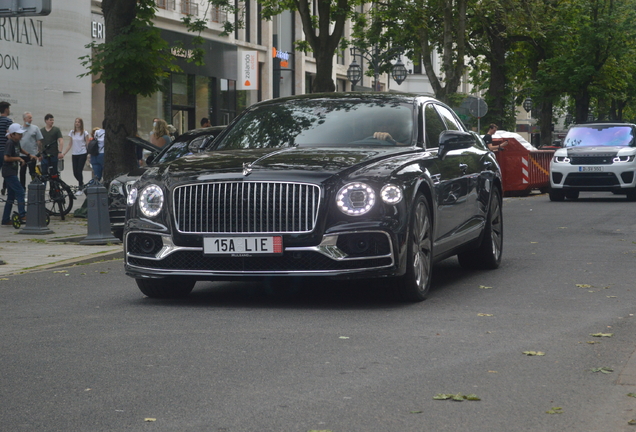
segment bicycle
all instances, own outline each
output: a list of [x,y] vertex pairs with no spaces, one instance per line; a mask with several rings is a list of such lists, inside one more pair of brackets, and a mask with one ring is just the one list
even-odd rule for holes
[[60,216],[63,221],[65,216],[72,210],[75,197],[72,188],[63,181],[58,173],[53,173],[53,167],[49,167],[49,173],[46,175],[42,174],[40,170],[40,166],[36,166],[36,175],[34,179],[46,184],[48,181],[49,185],[48,195],[45,196],[45,208],[48,215]]

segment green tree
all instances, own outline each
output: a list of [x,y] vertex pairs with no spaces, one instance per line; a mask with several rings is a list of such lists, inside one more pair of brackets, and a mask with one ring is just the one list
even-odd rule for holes
[[[318,0],[313,2],[309,0],[258,0],[262,7],[262,16],[266,21],[285,11],[298,12],[301,19],[305,41],[297,41],[296,48],[303,52],[313,51],[316,62],[316,76],[313,82],[312,92],[335,92],[335,85],[332,78],[333,70],[333,59],[342,39],[346,22],[353,16],[355,6],[363,4],[364,0]],[[208,0],[209,4],[231,13],[237,18],[233,21],[224,22],[224,34],[229,33],[243,26],[243,11],[228,0]],[[187,20],[191,27],[204,30],[207,20],[198,18]],[[315,3],[316,10],[312,9]]]
[[[358,18],[355,42],[358,45],[366,43],[370,45],[377,44],[384,48],[395,46],[403,47],[408,56],[416,63],[421,62],[437,99],[452,104],[457,101],[455,97],[465,70],[466,24],[468,0],[392,0],[381,2],[375,2],[369,13],[369,19]],[[433,55],[441,58],[441,70],[439,76],[434,66]]]
[[106,35],[105,42],[101,44],[92,43],[88,46],[92,49],[94,55],[82,57],[82,64],[88,68],[86,75],[93,75],[97,77],[96,82],[103,82],[105,86],[105,158],[104,181],[108,182],[119,174],[128,172],[136,166],[135,147],[127,142],[126,138],[137,135],[137,95],[148,96],[162,88],[162,79],[178,69],[174,64],[167,42],[160,37],[159,31],[153,24],[156,8],[154,0],[102,0],[102,8],[105,21]]

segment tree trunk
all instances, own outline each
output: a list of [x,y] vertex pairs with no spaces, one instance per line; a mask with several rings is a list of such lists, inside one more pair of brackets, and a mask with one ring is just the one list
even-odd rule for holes
[[[123,94],[113,88],[113,86],[106,80],[105,85],[105,111],[104,115],[105,143],[104,150],[105,154],[103,182],[107,183],[120,174],[129,172],[137,166],[135,146],[127,142],[126,137],[134,137],[137,132],[137,95]],[[111,41],[129,26],[136,16],[136,3],[129,0],[102,0],[102,7],[105,23],[106,35],[105,42],[107,43]],[[106,64],[105,68],[112,67]]]
[[575,102],[575,123],[579,124],[582,123],[586,123],[589,111],[590,98],[590,94],[587,90],[587,86],[585,86],[584,89],[574,96]]
[[490,52],[488,58],[490,66],[490,75],[489,88],[487,92],[487,101],[489,106],[488,119],[488,123],[494,123],[503,128],[510,129],[510,125],[506,124],[506,107],[508,99],[506,92],[507,82],[505,64],[506,66],[506,55],[509,44],[507,40],[503,39],[500,35],[505,34],[505,28],[493,28],[497,25],[493,25],[489,30]]
[[316,68],[316,75],[312,85],[312,93],[327,92],[335,92],[335,85],[332,78],[333,66],[333,53],[324,52],[327,50],[322,50],[316,53],[315,52]]
[[540,144],[546,146],[551,145],[552,141],[552,121],[553,105],[552,101],[545,101],[541,103],[539,117],[541,140]]

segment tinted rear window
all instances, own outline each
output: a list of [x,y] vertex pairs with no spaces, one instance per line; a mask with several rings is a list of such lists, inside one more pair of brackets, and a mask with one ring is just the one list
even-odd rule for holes
[[634,146],[634,138],[631,126],[603,125],[604,126],[584,126],[571,128],[565,139],[565,147],[590,146]]

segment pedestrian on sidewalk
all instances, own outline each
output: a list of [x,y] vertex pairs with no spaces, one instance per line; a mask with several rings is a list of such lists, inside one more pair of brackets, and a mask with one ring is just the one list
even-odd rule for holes
[[[25,131],[20,142],[21,149],[31,155],[36,155],[43,139],[40,128],[32,124],[32,114],[26,111],[23,115],[23,128]],[[36,173],[37,158],[34,158],[23,156],[25,160],[26,164],[21,166],[19,175],[22,186],[26,188],[26,175],[27,167],[32,180],[35,177]]]
[[[6,135],[8,128],[13,122],[8,116],[10,115],[10,108],[11,104],[5,101],[1,101],[0,104],[0,171],[3,165],[3,158],[5,146],[7,140]],[[4,195],[6,194],[6,186],[3,180],[1,193]]]
[[79,188],[77,195],[81,195],[84,186],[83,177],[83,170],[87,157],[87,145],[90,139],[89,134],[84,128],[84,123],[82,118],[76,118],[74,124],[74,129],[69,132],[69,143],[62,155],[63,158],[68,152],[72,150],[72,159],[73,175],[78,182]]
[[94,173],[94,177],[97,181],[101,181],[102,176],[104,167],[104,158],[105,126],[105,119],[102,124],[102,128],[95,131],[93,135],[95,139],[97,139],[99,146],[99,154],[96,156],[91,156],[91,165],[93,169]]
[[[7,201],[6,201],[2,218],[2,225],[13,225],[11,218],[11,213],[14,202],[17,200],[18,208],[18,213],[22,223],[26,223],[25,196],[25,189],[20,183],[18,176],[20,165],[24,165],[25,161],[20,156],[21,150],[20,145],[20,141],[25,130],[19,123],[14,123],[9,126],[6,136],[8,139],[5,146],[4,159],[2,169],[2,175],[7,185],[8,190]],[[31,158],[35,157],[25,152]]]
[[45,116],[46,126],[40,130],[43,137],[42,142],[42,147],[40,152],[41,160],[41,169],[43,175],[49,175],[49,166],[52,167],[53,174],[58,174],[58,161],[63,158],[60,148],[63,148],[64,142],[62,134],[59,128],[54,125],[54,116],[50,113]]

